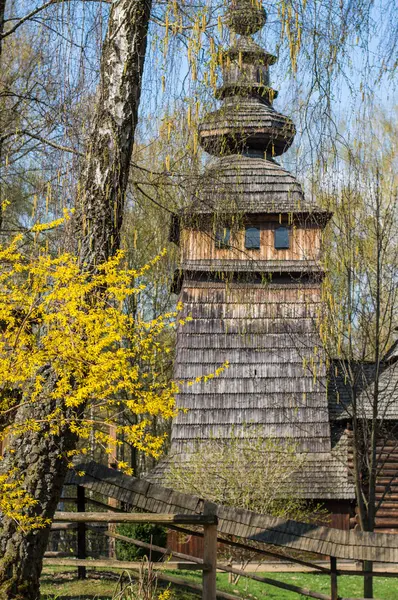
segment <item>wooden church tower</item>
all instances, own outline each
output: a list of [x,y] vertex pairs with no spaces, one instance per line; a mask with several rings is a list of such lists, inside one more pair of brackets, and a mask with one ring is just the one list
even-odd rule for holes
[[300,487],[304,497],[316,499],[347,499],[353,496],[352,485],[348,483],[346,468],[333,447],[328,410],[326,374],[321,355],[317,319],[321,298],[322,271],[320,265],[322,231],[330,215],[305,198],[301,187],[294,176],[280,166],[277,160],[291,145],[296,131],[292,121],[272,108],[277,94],[269,85],[269,67],[277,60],[252,40],[251,36],[266,24],[266,14],[262,6],[249,0],[234,0],[228,11],[228,21],[232,34],[232,46],[223,54],[223,85],[216,91],[222,108],[207,115],[198,129],[201,146],[214,157],[197,184],[193,199],[180,218],[180,266],[179,299],[193,320],[178,329],[175,368],[175,378],[191,380],[214,371],[227,360],[231,366],[219,377],[185,388],[178,398],[178,405],[189,410],[179,413],[172,426],[171,453],[188,458],[196,443],[216,438],[226,440],[232,435],[252,435],[296,442],[298,452],[306,453],[308,460],[301,476]]

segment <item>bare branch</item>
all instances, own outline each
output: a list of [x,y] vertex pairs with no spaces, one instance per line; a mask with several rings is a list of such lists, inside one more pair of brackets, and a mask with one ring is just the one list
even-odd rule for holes
[[0,139],[0,143],[13,136],[20,135],[25,135],[33,139],[35,139],[55,149],[74,154],[78,156],[82,156],[82,153],[68,146],[64,146],[37,134],[24,129],[9,133],[4,135]]
[[[8,30],[4,32],[0,35],[0,39],[4,39],[13,33],[22,25],[34,17],[41,12],[49,7],[66,1],[70,2],[76,0],[49,0],[49,1],[33,10],[25,16],[20,18],[15,25]],[[110,4],[113,0],[81,0],[84,2],[100,2]],[[9,22],[15,19],[10,19],[5,22]]]

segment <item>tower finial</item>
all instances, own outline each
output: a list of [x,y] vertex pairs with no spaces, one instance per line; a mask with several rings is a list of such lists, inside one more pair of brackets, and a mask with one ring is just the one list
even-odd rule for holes
[[219,109],[206,115],[199,126],[199,139],[203,149],[214,155],[237,154],[255,154],[270,158],[283,154],[292,143],[295,133],[295,127],[291,120],[273,109],[272,104],[278,93],[270,86],[269,67],[277,60],[274,56],[255,43],[251,36],[266,23],[266,13],[260,0],[229,0],[229,6],[227,10],[227,20],[231,29],[240,36],[233,39],[232,44],[222,55],[223,84],[216,90],[216,97],[224,101]]
[[231,30],[241,35],[246,36],[254,34],[258,31],[265,25],[267,17],[266,12],[262,4],[261,0],[230,0],[230,4],[227,13],[227,22]]

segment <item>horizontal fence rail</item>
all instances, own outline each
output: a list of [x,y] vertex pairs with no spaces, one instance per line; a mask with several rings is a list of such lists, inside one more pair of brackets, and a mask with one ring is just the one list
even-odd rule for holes
[[183,514],[165,514],[143,513],[84,512],[56,512],[54,518],[54,522],[80,522],[91,523],[95,522],[114,523],[154,523],[166,525],[170,523],[196,525],[217,525],[218,520],[215,515]]

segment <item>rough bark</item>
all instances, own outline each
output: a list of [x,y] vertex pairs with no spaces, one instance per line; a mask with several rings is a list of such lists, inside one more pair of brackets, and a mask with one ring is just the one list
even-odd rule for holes
[[151,0],[123,0],[114,4],[107,37],[104,44],[101,69],[101,80],[98,93],[96,114],[94,118],[93,129],[87,148],[87,158],[80,183],[78,195],[76,223],[79,243],[79,255],[82,262],[91,269],[114,253],[119,246],[125,194],[128,179],[141,87],[141,81],[146,47],[148,22],[151,5]]
[[[66,428],[61,429],[58,435],[50,435],[46,424],[38,432],[25,434],[11,440],[6,452],[1,470],[16,469],[25,476],[25,489],[38,503],[29,510],[29,516],[37,516],[47,519],[51,519],[58,503],[67,469],[65,454],[76,446],[76,437]],[[39,582],[42,566],[42,560],[47,544],[50,528],[32,530],[27,532],[18,527],[13,519],[4,517],[0,537],[0,599],[13,598],[35,600],[39,598]],[[45,419],[56,407],[56,402],[44,399],[34,407],[34,416],[36,420]],[[18,411],[15,423],[23,424],[33,416],[31,406],[25,406]],[[54,382],[54,376],[49,369],[46,375],[49,390]]]
[[[81,264],[89,268],[93,268],[114,253],[119,245],[124,201],[136,125],[151,4],[151,0],[116,0],[112,5],[101,63],[101,75],[92,132],[89,137],[76,204],[76,227]],[[38,499],[38,504],[29,511],[31,515],[40,515],[51,519],[58,503],[67,469],[65,459],[61,456],[76,446],[76,438],[66,428],[56,436],[49,433],[44,425],[38,433],[27,432],[12,441],[2,469],[17,467],[23,475],[26,489]],[[18,529],[12,520],[4,518],[0,532],[0,600],[38,600],[40,596],[39,583],[43,557],[49,534],[49,528],[26,533]],[[40,403],[20,409],[16,416],[16,421],[25,422],[27,418],[43,419],[54,410],[54,404],[43,398]],[[52,374],[48,381],[49,387],[54,378]]]
[[[4,25],[6,5],[7,0],[0,0],[0,73],[1,71],[1,64],[2,64],[1,60],[2,54],[3,40],[2,36],[4,29]],[[0,178],[0,230],[2,229],[3,217],[3,211],[1,205],[2,199],[3,201],[2,194],[2,184]],[[0,136],[0,166],[2,162],[2,150],[3,142]]]

